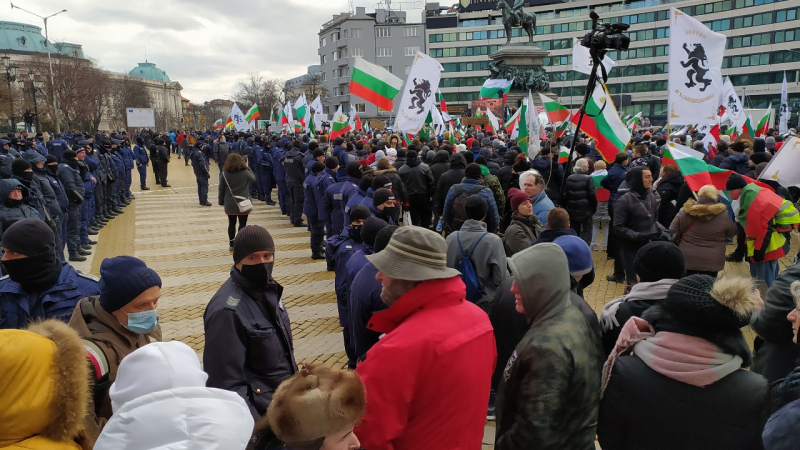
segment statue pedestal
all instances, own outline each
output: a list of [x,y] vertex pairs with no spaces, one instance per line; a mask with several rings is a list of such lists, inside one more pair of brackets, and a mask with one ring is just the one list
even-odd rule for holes
[[[549,56],[549,51],[541,49],[531,42],[505,44],[496,51],[490,54],[491,64],[497,67],[497,71],[492,70],[492,78],[508,78],[514,77],[514,83],[508,95],[508,105],[516,106],[521,99],[527,96],[528,88],[533,93],[539,92],[554,100],[558,97],[550,91],[548,74],[542,65],[544,57]],[[541,83],[528,83],[533,78],[543,78],[548,81],[543,87]],[[534,95],[534,101],[538,100]]]

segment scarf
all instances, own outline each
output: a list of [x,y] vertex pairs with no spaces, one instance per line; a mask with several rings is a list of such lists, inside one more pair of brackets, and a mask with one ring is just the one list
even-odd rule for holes
[[651,325],[643,319],[633,316],[623,327],[618,340],[603,368],[601,393],[604,393],[610,379],[613,366],[617,359],[631,351],[653,370],[677,381],[699,387],[711,385],[741,368],[744,360],[739,356],[724,353],[714,344],[704,339],[694,336],[664,331],[656,333]]
[[599,319],[603,331],[607,331],[613,328],[622,326],[617,321],[616,315],[622,303],[637,300],[663,300],[674,283],[678,281],[677,279],[664,279],[653,282],[642,282],[638,283],[632,287],[630,293],[624,296],[616,298],[607,304],[603,306]]

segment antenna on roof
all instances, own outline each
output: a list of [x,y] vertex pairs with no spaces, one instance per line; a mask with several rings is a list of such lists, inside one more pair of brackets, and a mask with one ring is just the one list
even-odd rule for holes
[[146,45],[144,45],[145,59],[147,64],[148,61],[147,58],[147,54]]

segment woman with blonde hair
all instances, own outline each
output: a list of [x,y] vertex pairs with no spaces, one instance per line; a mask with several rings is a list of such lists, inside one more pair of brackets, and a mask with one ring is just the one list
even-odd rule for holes
[[[223,206],[229,222],[228,228],[229,246],[230,251],[233,251],[233,243],[237,231],[236,224],[238,219],[238,231],[247,226],[247,221],[252,205],[250,201],[250,184],[256,180],[255,176],[249,168],[246,160],[240,155],[236,153],[230,153],[227,158],[220,174],[218,193],[218,204]],[[245,206],[250,203],[250,210]]]

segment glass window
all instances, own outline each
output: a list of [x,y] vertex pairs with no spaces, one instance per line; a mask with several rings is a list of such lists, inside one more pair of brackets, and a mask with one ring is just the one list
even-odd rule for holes
[[407,37],[414,37],[418,36],[419,28],[420,27],[414,26],[405,26],[404,29],[404,36]]
[[377,57],[391,57],[392,55],[392,49],[391,47],[387,48],[382,48],[382,47],[376,49]]
[[320,42],[320,46],[322,47],[326,46],[327,42],[327,37],[323,37]]
[[376,37],[381,37],[386,38],[391,37],[391,27],[377,27],[375,28],[376,32]]
[[350,37],[353,39],[358,39],[362,38],[362,29],[360,28],[353,28],[355,29],[351,29]]
[[410,47],[405,47],[405,56],[414,56],[420,49],[420,47],[418,46],[412,46]]
[[355,105],[354,103],[354,108],[355,112],[360,113],[364,113],[366,108],[364,103],[356,103]]

